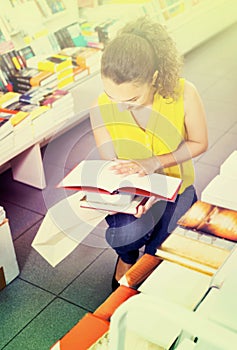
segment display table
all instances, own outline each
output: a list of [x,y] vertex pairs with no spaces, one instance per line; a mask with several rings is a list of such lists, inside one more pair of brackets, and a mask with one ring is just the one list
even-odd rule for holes
[[12,167],[13,179],[40,189],[46,188],[46,184],[43,164],[40,150],[43,145],[47,144],[52,137],[56,137],[69,130],[88,117],[89,109],[93,102],[101,91],[102,87],[99,74],[93,74],[80,83],[73,86],[69,90],[72,95],[74,104],[74,114],[65,119],[59,119],[58,121],[54,117],[54,122],[49,124],[40,132],[35,135],[29,130],[30,126],[26,122],[22,127],[19,125],[21,134],[18,138],[13,147],[9,149],[0,155],[0,169],[7,165]]

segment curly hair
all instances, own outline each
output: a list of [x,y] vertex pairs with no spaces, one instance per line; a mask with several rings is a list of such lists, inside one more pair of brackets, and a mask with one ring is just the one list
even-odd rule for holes
[[107,44],[103,53],[101,63],[101,72],[102,76],[109,78],[117,84],[132,82],[137,84],[152,83],[154,73],[158,70],[158,75],[154,86],[159,94],[165,98],[171,98],[175,99],[177,96],[177,88],[180,75],[180,71],[182,64],[182,58],[177,49],[175,43],[168,33],[165,27],[158,23],[152,20],[147,16],[143,16],[125,25],[118,33],[116,37]]

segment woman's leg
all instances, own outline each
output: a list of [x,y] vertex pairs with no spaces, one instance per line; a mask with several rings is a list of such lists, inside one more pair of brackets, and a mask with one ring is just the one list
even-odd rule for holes
[[120,213],[108,216],[106,220],[109,226],[106,232],[106,239],[110,246],[114,249],[124,262],[130,264],[134,264],[138,257],[139,249],[145,244],[144,237],[152,231],[155,225],[155,222],[152,214],[149,210],[145,215],[138,219],[132,215]]
[[[152,232],[149,240],[146,245],[144,252],[155,256],[156,250],[175,228],[177,226],[177,222],[182,215],[191,207],[193,203],[197,201],[197,197],[195,189],[193,186],[189,186],[181,195],[179,195],[174,203],[167,202],[166,208],[163,215],[156,224]],[[155,206],[153,210],[153,215],[155,215]]]

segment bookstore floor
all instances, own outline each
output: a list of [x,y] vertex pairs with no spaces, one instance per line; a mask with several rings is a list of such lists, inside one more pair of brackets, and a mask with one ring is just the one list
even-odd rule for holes
[[[46,209],[60,200],[61,191],[57,191],[55,187],[62,177],[63,171],[72,169],[77,163],[87,157],[96,158],[95,147],[88,119],[79,125],[50,143],[50,146],[43,149],[44,154],[46,178],[48,185],[46,189],[42,191],[20,183],[13,181],[10,169],[0,175],[0,204],[5,208],[10,224],[21,275],[0,292],[1,325],[0,330],[0,349],[9,350],[46,350],[73,327],[88,311],[93,312],[111,293],[111,280],[116,259],[115,254],[107,245],[104,238],[104,226],[102,222],[67,258],[54,268],[49,265],[38,253],[31,248],[31,243],[46,213]],[[237,119],[236,115],[237,105],[236,95],[237,65],[237,48],[236,43],[237,25],[235,24],[186,55],[185,62],[184,76],[195,84],[200,92],[206,108],[209,132],[209,149],[205,154],[195,159],[196,177],[196,188],[199,196],[208,183],[218,174],[220,164],[236,149],[237,127]]]

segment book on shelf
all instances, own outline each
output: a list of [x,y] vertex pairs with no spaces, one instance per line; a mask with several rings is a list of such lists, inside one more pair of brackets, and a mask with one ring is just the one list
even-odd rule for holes
[[75,66],[73,69],[73,75],[74,81],[77,81],[89,75],[90,73],[89,67],[85,67]]
[[4,70],[8,78],[9,79],[10,79],[13,73],[16,72],[15,66],[14,65],[11,59],[8,54],[9,53],[5,53],[1,55],[0,56],[0,65],[2,70]]
[[28,114],[32,120],[48,110],[50,108],[47,106],[41,106],[27,103],[19,101],[8,106],[8,110],[12,112],[18,113],[19,112],[24,112]]
[[12,125],[15,126],[17,125],[26,118],[29,114],[28,112],[25,112],[17,110],[0,109],[0,114],[2,110],[3,112],[4,110],[5,116],[6,114],[5,118],[8,118]]
[[201,194],[201,200],[217,206],[223,207],[228,209],[237,210],[237,188],[236,184],[237,176],[237,151],[234,151],[223,163],[220,167],[220,171],[218,175],[212,179],[206,187]]
[[2,118],[1,115],[1,111],[0,114],[0,140],[4,139],[6,137],[13,132],[13,126],[9,120],[8,118]]
[[220,175],[226,176],[234,179],[237,180],[237,150],[234,150],[221,165],[220,168]]
[[[209,236],[206,236],[206,240],[212,241],[214,244],[218,244],[227,245],[229,240],[234,242],[237,241],[237,211],[221,207],[204,202],[199,200],[193,204],[189,210],[179,219],[177,223],[181,226],[185,228],[194,231],[189,231],[189,236],[191,233],[193,238],[202,232],[209,234]],[[222,240],[216,240],[216,236],[222,238]],[[205,236],[201,239],[204,240]]]
[[61,106],[69,103],[72,107],[73,105],[73,98],[70,92],[65,90],[60,89],[56,89],[51,92],[43,97],[40,101],[40,105],[45,106],[45,105],[53,107],[59,105]]
[[172,302],[181,305],[190,310],[194,310],[200,301],[210,288],[212,277],[208,275],[174,263],[163,260],[157,267],[140,286],[137,291],[147,295],[153,295]]
[[20,93],[14,92],[10,91],[12,92],[7,92],[1,96],[0,97],[0,108],[6,108],[12,103],[19,101],[20,95]]
[[237,237],[237,212],[217,207],[201,201],[197,201],[192,206],[178,221],[175,229],[157,250],[157,255],[161,258],[190,268],[208,275],[213,275],[224,263],[236,247]]
[[107,194],[130,193],[146,197],[154,196],[157,198],[167,201],[175,201],[177,195],[182,182],[182,179],[155,173],[141,177],[137,174],[128,175],[124,177],[123,175],[116,173],[110,168],[117,163],[115,161],[99,160],[84,160],[77,165],[59,184],[58,187],[62,187],[86,191],[99,192]]
[[102,52],[102,50],[100,49],[88,47],[72,47],[74,48],[69,47],[65,47],[64,49],[60,51],[61,54],[67,56],[71,57],[72,61],[73,64],[77,66],[84,67],[84,68],[89,67],[90,71],[91,72],[96,71],[94,70],[99,69]]
[[72,61],[70,57],[65,56],[57,54],[50,56],[43,60],[38,62],[38,68],[39,70],[48,71],[54,73],[56,72],[57,73],[67,68],[71,67],[72,70]]
[[14,81],[12,81],[12,85],[14,93],[15,92],[17,92],[21,94],[26,92],[30,90],[32,86],[31,85],[27,83],[23,83]]
[[26,67],[26,63],[25,60],[18,51],[14,49],[6,53],[6,55],[11,59],[8,61],[12,61],[14,67],[16,71],[18,71],[25,68]]
[[22,47],[22,48],[18,50],[18,52],[25,61],[26,65],[27,68],[27,61],[31,58],[35,56],[34,50],[33,49],[30,45],[26,45],[28,46]]
[[9,85],[9,79],[7,74],[5,70],[0,66],[0,91],[4,93],[9,91],[10,86]]
[[62,49],[66,47],[71,47],[75,46],[75,45],[70,35],[66,29],[67,28],[62,28],[60,29],[54,33],[56,39],[60,47],[60,49]]
[[18,84],[24,84],[30,87],[37,86],[43,86],[47,85],[50,81],[56,80],[56,74],[52,73],[53,72],[42,71],[38,70],[38,69],[26,67],[26,68],[19,71],[15,73],[12,77],[12,79],[13,83]]
[[232,241],[229,245],[225,245],[225,241],[221,247],[221,239],[217,239],[215,244],[208,240],[204,241],[201,240],[202,236],[206,238],[204,234],[200,234],[200,237],[194,238],[194,235],[189,235],[188,230],[179,227],[175,229],[156,251],[156,255],[164,260],[167,260],[190,268],[208,275],[213,275],[217,270],[223,264],[230,254],[235,245]]
[[48,87],[44,86],[42,87],[33,87],[28,91],[25,93],[21,94],[20,98],[19,96],[19,101],[31,104],[38,104],[39,106],[41,99],[42,101],[44,97],[52,92],[54,90]]

